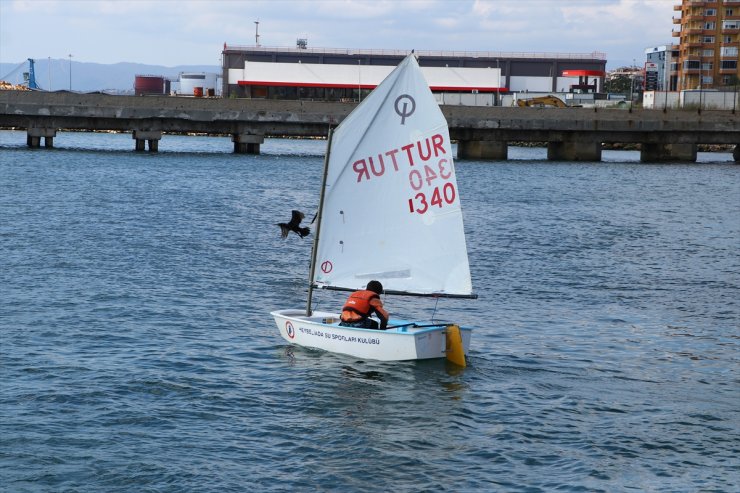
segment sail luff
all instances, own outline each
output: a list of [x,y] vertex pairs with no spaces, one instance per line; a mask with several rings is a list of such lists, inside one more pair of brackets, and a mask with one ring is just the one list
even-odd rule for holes
[[330,126],[328,133],[327,142],[327,152],[325,157],[323,170],[322,183],[317,214],[317,222],[312,249],[312,255],[310,265],[309,282],[307,298],[306,315],[311,317],[312,311],[311,307],[317,256],[320,237],[322,217],[322,212],[324,203],[327,175],[330,159],[333,130]]

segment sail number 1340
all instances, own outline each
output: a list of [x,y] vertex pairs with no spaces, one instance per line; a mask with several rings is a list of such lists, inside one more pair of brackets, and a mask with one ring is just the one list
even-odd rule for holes
[[429,194],[420,191],[426,181],[427,186],[431,186],[437,179],[448,180],[452,175],[452,171],[446,168],[447,163],[447,159],[442,159],[438,164],[438,171],[436,171],[426,164],[423,168],[424,172],[422,177],[422,173],[418,168],[413,170],[409,174],[409,179],[411,187],[418,192],[413,197],[408,199],[409,208],[409,212],[423,214],[427,212],[430,207],[442,207],[446,204],[453,204],[456,198],[456,192],[455,187],[452,182],[447,182],[443,185],[434,187]]

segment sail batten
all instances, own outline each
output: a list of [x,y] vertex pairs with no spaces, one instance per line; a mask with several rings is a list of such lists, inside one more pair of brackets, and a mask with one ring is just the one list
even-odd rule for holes
[[326,169],[323,208],[320,218],[321,235],[316,244],[315,272],[311,281],[321,288],[350,290],[362,288],[371,279],[380,280],[388,292],[425,296],[452,296],[471,297],[472,290],[461,208],[447,123],[414,58],[411,54],[334,130]]

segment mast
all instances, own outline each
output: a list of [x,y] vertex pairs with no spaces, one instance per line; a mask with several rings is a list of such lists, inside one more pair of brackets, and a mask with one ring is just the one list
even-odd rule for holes
[[329,127],[327,149],[325,157],[320,197],[317,215],[317,224],[312,249],[312,254],[310,267],[307,302],[306,311],[306,316],[311,316],[312,312],[311,306],[313,287],[313,282],[315,271],[318,252],[317,249],[319,240],[325,192],[330,156],[333,131],[333,128]]

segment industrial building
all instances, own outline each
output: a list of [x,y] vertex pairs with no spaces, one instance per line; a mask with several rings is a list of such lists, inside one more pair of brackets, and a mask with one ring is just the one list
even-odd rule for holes
[[135,75],[134,90],[135,95],[171,95],[201,97],[205,96],[212,97],[219,95],[217,90],[218,86],[218,74],[214,73],[200,72],[181,72],[176,79],[160,75]]
[[178,95],[197,96],[215,96],[216,92],[217,79],[218,75],[214,73],[198,72],[192,72],[186,73],[184,72],[179,74],[179,84]]
[[677,82],[677,90],[708,89],[717,89],[735,86],[740,75],[738,68],[738,49],[740,45],[740,0],[683,0],[680,5],[674,5],[674,10],[680,14],[673,16],[673,23],[677,25],[671,36],[679,38],[679,45],[673,45],[672,50],[677,59],[671,66],[670,74]]
[[[273,47],[224,45],[222,55],[223,98],[300,99],[354,101],[364,98],[409,52],[402,50],[364,50],[308,48],[306,40],[298,40],[296,47],[278,48]],[[512,92],[546,93],[551,92],[599,92],[603,87],[607,57],[602,53],[528,53],[416,51],[420,65],[431,88],[441,102],[453,101],[458,104],[491,105],[500,104],[500,94]]]

